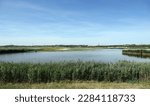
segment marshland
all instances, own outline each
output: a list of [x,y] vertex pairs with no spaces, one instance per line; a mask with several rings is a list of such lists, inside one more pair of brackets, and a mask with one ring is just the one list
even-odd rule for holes
[[110,46],[89,46],[85,45],[75,46],[74,45],[70,46],[57,46],[6,46],[0,47],[0,82],[1,88],[150,88],[150,59],[148,58],[137,57],[125,55],[123,54],[129,52],[135,54],[136,51],[138,54],[142,47],[142,52],[149,54],[148,50],[149,46],[142,46],[140,45],[136,47],[132,45],[126,46],[122,45],[114,46],[116,45]]
[[144,58],[150,58],[150,49],[143,49],[145,50],[141,49],[124,49],[126,50],[122,50],[122,52],[124,55],[133,56]]

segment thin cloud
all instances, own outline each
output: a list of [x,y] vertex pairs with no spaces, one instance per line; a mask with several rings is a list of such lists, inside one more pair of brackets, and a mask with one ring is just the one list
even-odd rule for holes
[[[36,41],[36,37],[46,42],[54,40],[63,44],[67,41],[69,43],[73,42],[74,44],[82,42],[89,43],[99,42],[100,39],[103,43],[108,42],[113,43],[129,42],[128,38],[132,41],[137,42],[143,38],[143,43],[146,37],[148,42],[148,37],[150,33],[149,28],[150,30],[150,15],[147,13],[149,12],[147,8],[145,8],[145,1],[143,4],[139,2],[139,3],[134,0],[127,0],[119,1],[121,0],[116,0],[109,2],[106,0],[71,0],[73,1],[67,0],[58,0],[60,1],[54,0],[0,0],[1,9],[0,14],[0,42],[2,42],[3,35],[10,39],[4,41],[8,43],[12,39],[15,44],[15,38],[19,38],[18,43],[20,39],[21,42],[28,43],[28,40],[24,41],[23,36],[30,38],[31,40],[29,43]],[[93,42],[90,42],[92,38]],[[133,40],[129,37],[134,38]],[[11,36],[16,36],[13,38]],[[143,0],[139,0],[142,2]],[[56,39],[52,38],[56,37]]]
[[2,3],[3,6],[6,6],[10,8],[24,9],[29,9],[39,11],[47,11],[47,9],[41,6],[34,4],[30,2],[25,1],[11,0],[3,0]]

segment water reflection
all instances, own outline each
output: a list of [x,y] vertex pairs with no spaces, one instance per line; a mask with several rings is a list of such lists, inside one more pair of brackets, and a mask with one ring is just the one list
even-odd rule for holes
[[3,62],[23,62],[40,63],[56,62],[65,61],[90,61],[103,62],[107,63],[108,62],[117,62],[123,60],[131,61],[142,62],[150,62],[150,59],[148,58],[144,58],[130,57],[126,55],[122,55],[122,50],[120,49],[96,49],[98,50],[81,51],[68,51],[60,52],[62,51],[56,52],[36,52],[24,53],[10,54],[0,55],[0,61]]

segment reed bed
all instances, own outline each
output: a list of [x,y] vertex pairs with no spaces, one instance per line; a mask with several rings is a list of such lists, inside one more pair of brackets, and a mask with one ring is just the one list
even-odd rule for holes
[[114,82],[128,82],[135,81],[133,82],[146,81],[150,81],[150,63],[139,63],[133,62],[121,61],[117,63],[109,63],[89,62],[83,62],[80,61],[76,62],[69,62],[49,63],[40,64],[24,63],[5,63],[1,62],[0,65],[0,82],[3,83],[48,83],[52,82],[69,81],[96,81],[101,82],[99,81]]

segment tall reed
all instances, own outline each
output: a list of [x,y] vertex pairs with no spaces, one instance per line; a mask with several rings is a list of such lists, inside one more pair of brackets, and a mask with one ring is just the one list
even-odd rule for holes
[[44,82],[45,83],[51,82],[68,81],[95,81],[120,82],[139,81],[150,81],[150,63],[137,63],[133,62],[121,61],[117,63],[109,63],[89,62],[82,62],[78,61],[80,62],[69,62],[49,63],[40,64],[24,63],[0,63],[0,82],[10,82],[19,83],[23,82],[36,83]]

